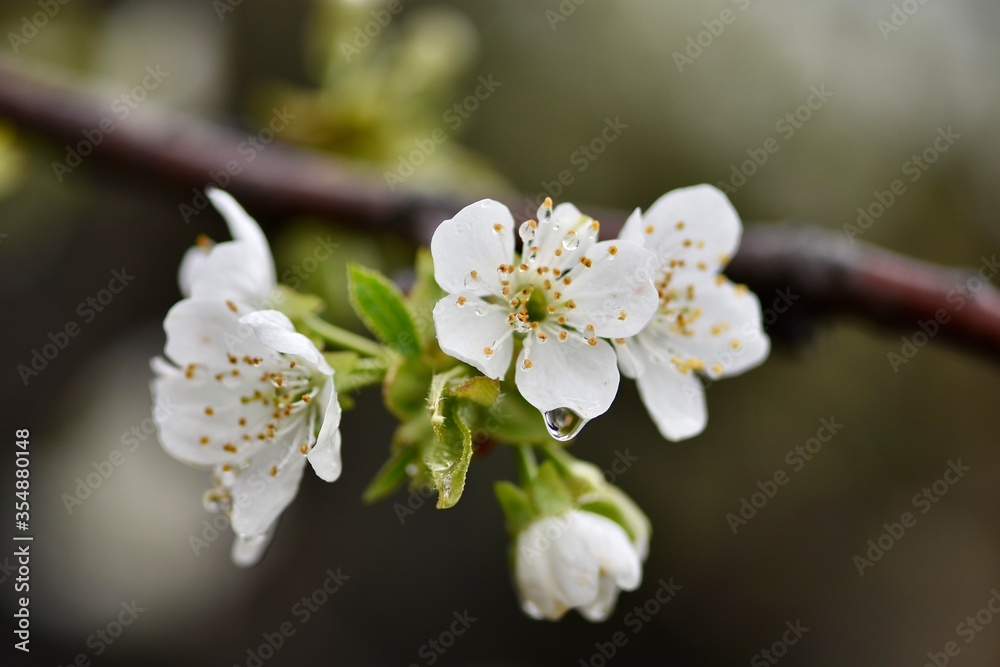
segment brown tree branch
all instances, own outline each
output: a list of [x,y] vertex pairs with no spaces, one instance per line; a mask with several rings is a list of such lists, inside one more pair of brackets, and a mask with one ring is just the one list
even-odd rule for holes
[[[811,227],[769,225],[748,227],[741,247],[726,273],[760,294],[766,310],[771,296],[785,289],[797,300],[777,321],[777,333],[795,332],[797,325],[836,315],[850,315],[908,335],[920,330],[919,323],[937,319],[941,338],[1000,360],[1000,293],[970,270],[946,268],[905,257],[864,243],[853,244],[841,235]],[[392,192],[378,179],[363,174],[358,167],[323,153],[276,142],[241,167],[227,187],[250,207],[282,215],[312,214],[370,231],[389,231],[426,244],[436,225],[468,202]],[[175,113],[146,109],[142,115],[115,124],[115,131],[103,134],[90,159],[173,186],[200,188],[211,182],[210,176],[238,157],[237,147],[246,139],[246,133]],[[83,92],[27,74],[0,60],[0,116],[53,141],[72,146],[85,139],[83,131],[97,132],[109,114],[107,107]],[[608,210],[596,212],[605,230],[614,235],[621,226],[627,213]],[[994,272],[991,255],[983,259],[984,275]],[[523,198],[510,207],[518,212]]]

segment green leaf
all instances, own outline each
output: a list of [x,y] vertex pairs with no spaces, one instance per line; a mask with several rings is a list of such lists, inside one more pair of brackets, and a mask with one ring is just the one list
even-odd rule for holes
[[352,306],[370,331],[374,333],[387,345],[407,357],[414,358],[420,354],[420,344],[413,318],[407,307],[400,289],[381,273],[352,263],[348,266],[349,288],[349,295]]
[[500,394],[500,381],[483,376],[476,376],[469,379],[451,389],[451,393],[458,398],[468,400],[487,408],[491,408],[495,405]]
[[383,389],[383,394],[387,407],[400,419],[408,419],[427,409],[427,397],[432,378],[431,370],[419,359],[402,358],[397,358],[387,375]]
[[443,398],[435,415],[441,418],[432,422],[436,437],[427,444],[422,453],[424,462],[439,493],[437,509],[450,508],[458,502],[464,489],[468,469],[472,455],[472,434],[462,417],[458,402],[452,398]]
[[538,472],[531,483],[531,494],[535,507],[540,515],[547,516],[559,515],[573,508],[573,497],[568,487],[561,477],[557,467],[550,459],[539,466]]
[[494,486],[494,490],[505,517],[508,534],[514,537],[529,524],[535,517],[528,494],[523,489],[508,481],[499,481]]
[[375,502],[390,495],[408,479],[407,467],[418,457],[418,450],[413,447],[402,447],[395,450],[390,459],[386,461],[365,490],[362,497],[364,502],[369,503]]

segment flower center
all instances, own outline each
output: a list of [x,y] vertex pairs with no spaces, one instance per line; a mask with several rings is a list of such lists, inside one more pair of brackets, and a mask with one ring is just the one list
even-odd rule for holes
[[548,315],[548,300],[544,294],[544,290],[536,289],[532,289],[526,301],[523,302],[522,310],[527,314],[529,322],[536,322],[540,323],[545,320]]

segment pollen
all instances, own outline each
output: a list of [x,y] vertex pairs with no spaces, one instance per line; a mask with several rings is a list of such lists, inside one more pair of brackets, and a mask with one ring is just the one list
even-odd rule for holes
[[501,224],[498,223],[493,225],[493,231],[498,234],[503,232],[505,227]]
[[568,286],[572,283],[572,279],[568,276],[565,276],[562,281],[564,285]]
[[239,311],[236,305],[230,300],[226,300],[226,305],[229,310],[235,313]]
[[294,369],[296,365],[296,363],[293,359],[291,362],[290,360],[290,369]]
[[557,318],[557,322],[564,325],[567,321],[565,316],[561,315]]
[[548,312],[553,314],[556,310],[556,306],[550,303],[547,307]]
[[574,300],[571,299],[566,302],[566,306],[571,309],[575,309],[577,307],[574,301]]
[[724,367],[719,363],[714,363],[711,368],[712,373],[718,375],[723,373]]
[[722,286],[726,281],[726,277],[720,274],[715,277],[715,282],[717,286]]
[[546,279],[543,283],[544,290],[548,290],[552,289],[552,284],[550,280]]
[[302,401],[306,403],[309,403],[311,400],[311,396],[309,395],[303,395],[301,398]]
[[533,366],[533,362],[529,359],[525,359],[523,363],[524,368],[527,370],[527,369],[531,369]]
[[588,332],[594,332],[595,330],[595,328],[593,324],[587,324],[586,327],[585,327]]
[[596,337],[592,337],[587,340],[587,343],[591,346],[596,346],[598,342],[597,338]]
[[738,350],[742,348],[742,344],[740,340],[736,339],[735,339],[730,342],[730,348],[734,350],[734,351]]
[[715,325],[710,328],[710,332],[712,336],[717,336],[722,335],[723,331],[722,327]]
[[230,443],[226,443],[223,447],[224,450],[230,453],[235,453],[237,452],[237,448],[234,444]]
[[561,299],[562,293],[558,291],[556,291],[553,295],[553,297],[557,300]]
[[678,221],[674,227],[678,230],[683,230],[685,227],[685,222],[683,221]]
[[551,208],[553,204],[552,200],[550,197],[546,197],[543,203],[543,207],[547,208]]
[[196,245],[204,250],[208,250],[212,248],[213,244],[212,239],[208,236],[204,234],[199,234],[196,238]]
[[592,260],[589,258],[584,256],[580,258],[580,263],[584,265],[585,267],[590,268],[592,265]]
[[650,235],[654,233],[655,229],[653,225],[648,225],[644,230],[647,235]]
[[597,220],[593,220],[590,225],[590,228],[595,232],[599,231],[600,225],[600,224]]
[[613,245],[611,246],[610,246],[608,251],[611,256],[613,256],[617,255],[618,251],[618,247]]
[[271,466],[270,470],[269,471],[270,476],[275,477],[277,474],[278,470],[277,466]]
[[491,347],[485,347],[483,350],[484,355],[489,358],[493,356],[494,354],[494,349]]
[[198,442],[202,445],[208,445],[210,441],[209,437],[206,435],[207,436],[202,436]]
[[185,370],[185,376],[189,379],[193,378],[195,373],[195,364],[189,364]]
[[541,332],[537,334],[537,339],[538,337],[539,341],[544,342],[548,339],[548,335],[543,332]]
[[502,295],[505,297],[509,296],[511,292],[510,287],[506,286],[504,286],[502,290]]
[[614,341],[615,343],[620,345],[625,344],[626,340],[625,338],[615,338]]
[[210,407],[205,407],[204,411],[207,416],[211,416],[214,415],[214,409]]
[[230,364],[237,364],[239,360],[238,359],[238,358],[231,354],[227,354],[227,358]]
[[308,450],[308,445],[307,443],[303,443],[299,448],[300,453],[305,454],[307,454]]
[[558,335],[558,337],[560,341],[564,341],[566,340],[568,335],[566,331],[560,331]]
[[623,309],[621,309],[621,310],[617,317],[618,320],[623,321],[627,318],[627,312]]
[[518,267],[520,271],[524,272],[529,270],[529,268],[527,264],[522,263]]
[[707,264],[704,262],[698,262],[697,264],[697,268],[703,271],[708,269]]
[[563,252],[561,248],[557,248],[554,253],[556,257],[560,257],[563,253]]
[[746,285],[741,284],[735,286],[735,292],[738,296],[742,296],[748,293],[748,289]]
[[247,422],[246,418],[242,417],[238,420],[239,427],[240,426],[246,426]]
[[690,247],[694,244],[693,243],[690,239],[685,239],[682,243],[683,247]]

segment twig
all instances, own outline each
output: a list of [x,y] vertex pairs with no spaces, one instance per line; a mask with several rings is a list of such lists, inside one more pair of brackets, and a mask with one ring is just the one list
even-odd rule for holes
[[[920,330],[919,323],[938,320],[940,337],[1000,360],[1000,293],[987,283],[976,289],[975,271],[940,267],[861,243],[853,244],[839,234],[810,227],[750,226],[727,273],[760,294],[766,309],[768,296],[784,289],[800,299],[773,331],[781,334],[796,330],[793,326],[844,313],[910,335]],[[242,165],[227,187],[250,208],[280,215],[312,214],[373,232],[390,231],[425,244],[438,223],[456,212],[465,202],[419,195],[390,192],[386,186],[349,163],[319,152],[276,142]],[[172,186],[201,188],[233,158],[247,134],[181,114],[145,109],[141,116],[116,125],[114,132],[105,134],[89,159]],[[86,93],[27,74],[0,60],[0,116],[61,144],[74,145],[84,139],[83,132],[98,129],[109,110]],[[625,212],[606,210],[597,214],[608,234],[615,234],[627,216]],[[985,268],[992,272],[992,255],[983,259]],[[510,206],[517,212],[522,199]]]

